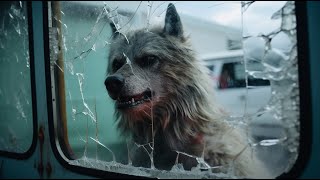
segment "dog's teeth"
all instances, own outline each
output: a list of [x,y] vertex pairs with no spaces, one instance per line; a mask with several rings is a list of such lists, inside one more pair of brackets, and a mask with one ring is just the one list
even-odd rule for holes
[[133,97],[132,100],[133,104],[135,102]]

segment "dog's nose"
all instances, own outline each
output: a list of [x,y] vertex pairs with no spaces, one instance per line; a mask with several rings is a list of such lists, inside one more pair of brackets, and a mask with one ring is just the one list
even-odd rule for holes
[[111,94],[115,94],[120,93],[121,90],[124,85],[124,80],[123,76],[119,75],[111,75],[113,76],[109,76],[105,81],[104,83],[106,87],[106,88]]

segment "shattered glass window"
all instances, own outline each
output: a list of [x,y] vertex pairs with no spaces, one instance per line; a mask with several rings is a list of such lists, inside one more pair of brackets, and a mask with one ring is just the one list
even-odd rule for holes
[[32,142],[33,132],[32,96],[31,91],[30,64],[29,47],[28,24],[28,20],[26,2],[10,1],[12,2],[1,2],[0,5],[0,72],[0,142],[0,150],[9,152],[22,153],[26,152],[30,147]]
[[[297,64],[295,5],[292,1],[272,2],[237,1],[231,2],[153,2],[149,1],[111,2],[49,2],[50,55],[56,132],[61,152],[69,164],[131,175],[162,178],[263,178],[276,177],[290,170],[298,156],[299,136],[299,90]],[[219,88],[224,81],[234,88]],[[227,73],[224,67],[231,65]]]

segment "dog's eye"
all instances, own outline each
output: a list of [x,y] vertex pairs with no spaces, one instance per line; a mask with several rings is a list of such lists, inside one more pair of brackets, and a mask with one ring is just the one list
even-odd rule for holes
[[149,55],[151,56],[146,56],[142,58],[138,61],[138,63],[140,66],[141,67],[150,67],[154,65],[158,62],[158,58],[155,56]]
[[118,60],[114,60],[112,66],[113,70],[116,71],[122,67],[124,63]]

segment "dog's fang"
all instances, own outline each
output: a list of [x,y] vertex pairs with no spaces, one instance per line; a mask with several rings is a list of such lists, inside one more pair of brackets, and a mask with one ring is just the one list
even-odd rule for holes
[[135,102],[133,97],[132,99],[132,103],[134,103]]

